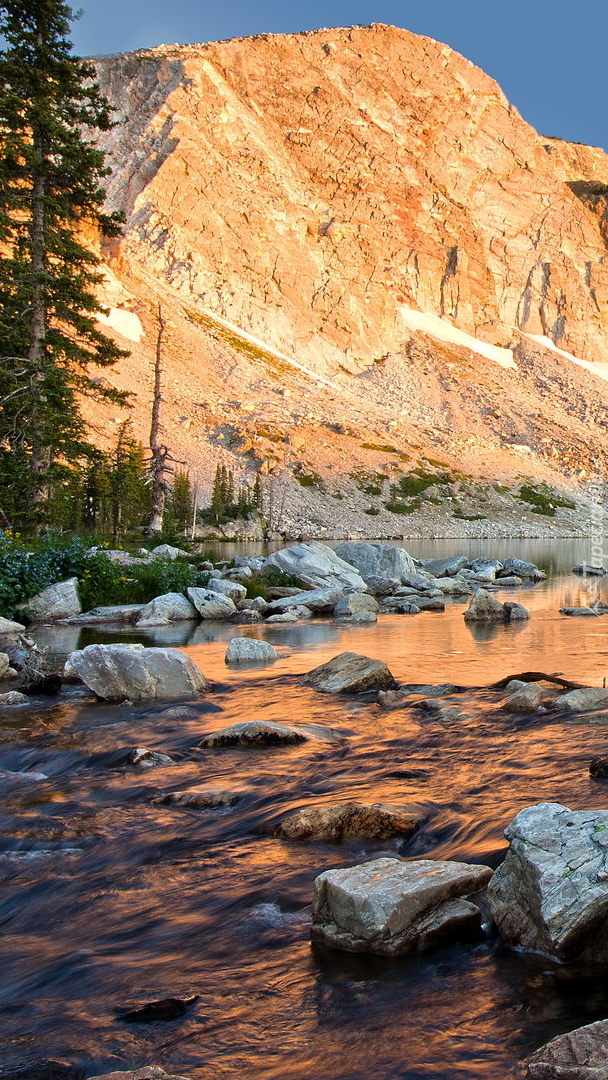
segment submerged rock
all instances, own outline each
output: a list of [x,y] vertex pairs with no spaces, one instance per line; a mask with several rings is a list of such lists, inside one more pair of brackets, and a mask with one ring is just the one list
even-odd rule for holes
[[227,746],[234,746],[249,747],[296,744],[306,741],[306,736],[296,728],[276,722],[260,721],[249,721],[236,724],[212,733],[201,740],[199,747],[208,748]]
[[573,573],[578,575],[589,576],[603,576],[608,572],[605,567],[585,563],[577,565],[573,569]]
[[174,759],[168,755],[158,751],[150,750],[146,748],[136,748],[127,755],[126,763],[139,768],[151,768],[164,766],[174,764]]
[[462,898],[481,889],[492,877],[492,870],[486,866],[436,860],[404,861],[388,858],[381,858],[358,865],[324,872],[315,879],[311,934],[313,942],[354,952],[364,951],[389,955],[423,950],[463,934],[480,933],[481,910]]
[[61,621],[71,625],[92,625],[108,623],[132,623],[147,605],[137,604],[129,604],[125,605],[103,606],[96,607],[87,612],[76,615]]
[[279,659],[279,655],[274,647],[267,641],[243,637],[235,637],[230,640],[225,656],[225,663],[232,663],[273,662]]
[[190,1078],[181,1074],[167,1073],[163,1068],[152,1066],[148,1066],[139,1069],[100,1074],[88,1078],[88,1080],[190,1080]]
[[584,959],[605,965],[608,961],[608,927],[605,920],[608,907],[608,810],[573,811],[557,803],[541,803],[526,808],[519,813],[504,832],[511,845],[505,859],[496,872],[488,890],[490,910],[505,943],[545,953],[561,961]]
[[526,1062],[526,1080],[608,1080],[608,1020],[601,1020],[556,1037],[536,1051]]
[[503,623],[528,620],[531,616],[527,609],[521,604],[510,602],[502,603],[484,589],[479,589],[474,594],[470,602],[469,607],[464,613],[464,618],[466,622]]
[[321,840],[338,842],[351,838],[382,840],[397,836],[409,838],[426,818],[424,811],[416,808],[395,806],[381,803],[367,804],[354,801],[348,801],[332,805],[305,807],[283,818],[275,830],[276,836],[297,840]]
[[13,706],[27,704],[29,700],[27,696],[17,691],[9,691],[0,695],[0,706]]
[[592,778],[597,779],[604,779],[608,778],[608,757],[603,756],[599,756],[592,759],[589,765],[589,773]]
[[300,681],[304,684],[324,693],[357,693],[372,690],[394,689],[397,684],[387,665],[382,661],[350,652],[344,652],[305,674]]
[[152,800],[154,805],[171,805],[194,809],[208,809],[234,806],[241,796],[233,792],[209,788],[201,788],[170,792],[157,797]]
[[83,1080],[84,1073],[81,1067],[51,1059],[43,1059],[41,1060],[24,1062],[12,1067],[0,1068],[0,1080]]
[[564,607],[559,609],[560,613],[567,616],[582,617],[597,617],[605,612],[599,612],[593,607]]
[[145,648],[140,645],[124,644],[100,645],[89,645],[84,649],[71,653],[68,659],[71,670],[100,698],[112,701],[133,700],[176,700],[197,696],[208,689],[208,683],[200,670],[186,654],[175,648]]

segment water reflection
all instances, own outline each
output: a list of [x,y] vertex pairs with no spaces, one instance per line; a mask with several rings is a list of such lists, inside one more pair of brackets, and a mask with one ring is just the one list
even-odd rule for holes
[[[3,975],[0,992],[4,1066],[37,1056],[73,1061],[90,1075],[156,1062],[198,1080],[216,1076],[246,1080],[307,1080],[319,1062],[330,1077],[423,1080],[503,1080],[525,1054],[556,1033],[607,1015],[606,981],[582,984],[546,960],[503,951],[494,938],[400,961],[310,950],[308,924],[313,879],[319,871],[387,853],[498,862],[505,847],[503,829],[518,810],[533,801],[559,801],[576,808],[604,805],[608,788],[589,779],[588,761],[606,749],[602,728],[567,724],[549,714],[518,718],[499,710],[500,694],[460,693],[452,701],[463,719],[447,721],[413,707],[388,711],[368,702],[317,693],[299,684],[298,675],[345,649],[384,658],[400,681],[483,685],[522,670],[562,671],[571,678],[599,682],[608,671],[607,619],[570,619],[558,614],[560,605],[580,603],[585,591],[569,571],[585,555],[575,542],[562,542],[559,552],[547,545],[559,573],[545,584],[507,594],[532,610],[530,622],[492,627],[488,635],[464,626],[462,601],[449,602],[443,614],[381,616],[376,626],[340,626],[329,619],[242,627],[207,623],[135,633],[120,629],[39,631],[59,654],[94,640],[182,644],[215,685],[204,702],[126,707],[97,703],[75,688],[64,698],[1,714],[0,771],[42,773],[49,779],[3,780],[0,843],[0,919],[3,929]],[[271,826],[286,812],[308,804],[349,798],[423,806],[427,821],[410,842],[303,843],[274,839]],[[299,723],[312,734],[308,742],[289,748],[200,750],[202,736],[227,724],[255,718]],[[201,999],[182,1020],[135,1030],[116,1022],[116,1009],[168,996],[187,997],[196,992]],[[279,648],[280,658],[270,669],[226,668],[225,644],[235,634],[266,638]],[[239,793],[239,801],[229,809],[195,811],[152,803],[157,794],[203,785]],[[139,770],[124,764],[125,752],[140,745],[174,758],[158,769]],[[542,555],[517,541],[501,552],[539,560]],[[484,550],[502,551],[494,540]]]

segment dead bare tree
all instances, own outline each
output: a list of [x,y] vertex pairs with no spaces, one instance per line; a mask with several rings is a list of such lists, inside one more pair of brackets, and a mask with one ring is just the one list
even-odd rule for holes
[[162,347],[165,328],[161,304],[158,303],[158,327],[156,347],[154,390],[149,441],[151,454],[150,472],[152,480],[151,511],[149,524],[146,530],[147,535],[153,536],[162,532],[166,496],[168,489],[168,474],[173,471],[168,464],[169,448],[159,441],[160,426],[160,410],[162,399]]

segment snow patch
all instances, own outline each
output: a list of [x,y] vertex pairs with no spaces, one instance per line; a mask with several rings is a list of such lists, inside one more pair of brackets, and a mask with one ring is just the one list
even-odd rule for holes
[[585,361],[557,347],[551,339],[545,336],[540,335],[524,334],[523,336],[537,343],[559,355],[584,368],[591,373],[607,381],[608,381],[608,363],[594,362]]
[[144,335],[143,327],[138,316],[134,313],[121,308],[110,307],[108,315],[100,314],[96,315],[97,321],[109,326],[123,337],[133,342],[138,343]]
[[495,346],[479,340],[438,316],[434,314],[423,312],[401,305],[398,310],[405,325],[410,330],[423,332],[440,340],[462,346],[496,363],[505,368],[517,369],[517,365],[513,357],[512,350]]

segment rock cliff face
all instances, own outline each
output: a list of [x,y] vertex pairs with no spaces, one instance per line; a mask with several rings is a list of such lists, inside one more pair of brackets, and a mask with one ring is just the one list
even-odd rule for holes
[[[118,124],[101,142],[113,171],[108,184],[109,207],[126,212],[125,236],[108,244],[110,325],[133,344],[133,369],[118,370],[121,384],[139,393],[141,430],[155,336],[154,306],[161,301],[169,320],[167,380],[176,390],[164,416],[186,460],[208,460],[187,429],[194,420],[199,441],[224,445],[228,464],[246,455],[276,473],[287,467],[323,474],[321,446],[335,447],[334,476],[347,450],[338,437],[355,429],[360,446],[389,429],[398,451],[420,453],[435,445],[461,464],[464,445],[471,472],[521,473],[521,453],[535,459],[529,474],[551,482],[576,477],[604,454],[608,331],[608,158],[603,151],[540,136],[524,122],[492,79],[447,46],[393,27],[375,25],[292,35],[267,35],[203,45],[168,46],[97,61],[100,85],[116,109]],[[346,421],[345,432],[302,434],[306,454],[298,456],[292,428],[308,416],[315,425]],[[280,386],[297,397],[297,410],[277,406]],[[350,458],[350,470],[379,464]]]

